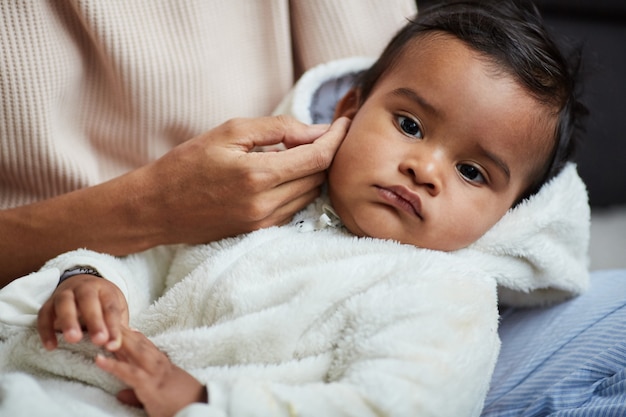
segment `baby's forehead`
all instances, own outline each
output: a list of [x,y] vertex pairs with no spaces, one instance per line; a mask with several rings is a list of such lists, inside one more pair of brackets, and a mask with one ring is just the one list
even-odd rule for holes
[[[493,77],[507,77],[521,84],[523,84],[519,78],[515,73],[515,71],[506,60],[502,59],[502,53],[495,51],[489,52],[478,47],[458,37],[451,33],[439,30],[431,30],[418,33],[408,40],[398,53],[396,63],[401,61],[401,58],[407,54],[420,56],[427,53],[433,49],[446,49],[451,48],[453,44],[456,47],[460,46],[471,54],[487,68]],[[451,61],[461,57],[454,54],[450,54],[447,58]]]
[[[469,52],[476,60],[475,65],[480,66],[482,71],[486,71],[494,80],[499,79],[507,80],[518,87],[524,94],[533,99],[536,109],[537,127],[540,129],[548,125],[551,129],[555,129],[559,116],[559,106],[556,100],[552,102],[530,90],[509,63],[501,59],[494,54],[490,54],[459,38],[453,34],[439,30],[420,32],[409,40],[405,46],[399,53],[391,68],[408,64],[407,60],[403,59],[409,54],[419,58],[429,54],[433,49],[445,50],[454,44],[458,48],[459,46]],[[451,62],[463,59],[457,54],[451,53],[446,58]],[[551,142],[555,141],[556,137],[550,136]],[[469,64],[464,60],[464,66]]]

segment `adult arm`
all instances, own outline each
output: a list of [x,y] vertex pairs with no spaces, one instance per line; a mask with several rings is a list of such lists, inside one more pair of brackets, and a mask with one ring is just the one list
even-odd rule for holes
[[[325,177],[323,171],[329,166],[335,151],[345,134],[348,122],[342,119],[332,126],[307,126],[287,117],[270,117],[257,119],[233,119],[180,145],[156,161],[105,183],[21,207],[0,211],[0,263],[3,267],[0,273],[0,282],[3,287],[12,280],[37,269],[47,260],[63,252],[82,247],[115,255],[125,255],[163,244],[206,242],[268,226],[287,222],[293,214],[315,198]],[[250,152],[254,147],[275,144],[283,141],[289,149],[283,152],[271,153]]]

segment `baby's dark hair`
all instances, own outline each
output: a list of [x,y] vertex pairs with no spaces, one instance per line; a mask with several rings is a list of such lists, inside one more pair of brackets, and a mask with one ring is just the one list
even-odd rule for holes
[[558,174],[568,161],[572,160],[578,136],[582,128],[582,120],[588,111],[578,98],[579,91],[578,80],[581,61],[581,49],[576,48],[567,59],[547,31],[537,7],[529,0],[477,0],[472,1],[446,1],[418,12],[418,16],[398,32],[372,67],[361,74],[355,85],[360,91],[361,104],[367,99],[376,84],[394,65],[411,41],[426,34],[447,33],[459,39],[478,52],[499,71],[511,76],[536,99],[554,109],[557,122],[554,134],[555,143],[548,161],[516,203],[536,193],[543,184]]

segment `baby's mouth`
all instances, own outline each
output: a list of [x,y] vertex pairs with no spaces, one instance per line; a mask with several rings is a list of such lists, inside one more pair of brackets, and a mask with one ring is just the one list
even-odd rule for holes
[[423,219],[421,211],[421,201],[418,195],[404,186],[396,186],[384,187],[378,186],[379,193],[383,199],[392,205],[418,217],[418,218]]

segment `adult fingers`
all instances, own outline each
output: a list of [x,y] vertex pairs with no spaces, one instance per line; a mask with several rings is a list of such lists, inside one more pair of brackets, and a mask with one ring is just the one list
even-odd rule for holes
[[290,116],[281,115],[252,119],[247,119],[243,118],[230,120],[218,127],[220,136],[227,138],[244,147],[247,152],[259,146],[267,146],[282,143],[289,147],[312,142],[328,130],[329,126],[317,124],[313,125],[305,124]]
[[242,224],[242,229],[235,233],[244,233],[261,228],[284,224],[290,221],[294,214],[304,208],[321,194],[321,186],[326,176],[324,173],[318,173],[304,178],[298,179],[272,187],[250,198],[246,222]]
[[338,118],[325,133],[312,143],[294,147],[281,152],[275,152],[252,154],[250,155],[258,155],[262,165],[270,167],[274,167],[277,178],[277,185],[310,175],[324,170],[329,167],[336,152],[347,132],[350,122],[348,118]]
[[319,175],[306,177],[282,184],[277,187],[268,194],[268,198],[275,202],[281,202],[275,209],[262,223],[259,227],[267,227],[273,225],[281,225],[290,221],[295,213],[301,210],[311,203],[315,198],[319,196],[321,191],[319,186],[326,176],[320,173]]

